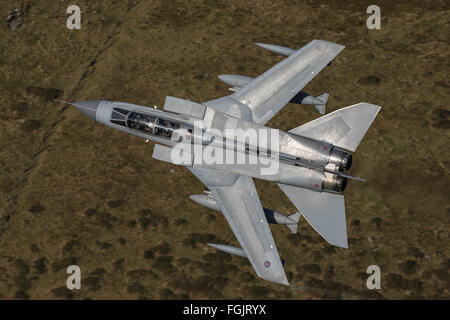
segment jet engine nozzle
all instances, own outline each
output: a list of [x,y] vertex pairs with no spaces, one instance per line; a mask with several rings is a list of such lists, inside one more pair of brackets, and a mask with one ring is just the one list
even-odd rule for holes
[[349,153],[342,150],[338,148],[334,147],[331,152],[329,159],[329,162],[334,164],[338,166],[340,170],[349,170],[352,164],[352,155]]
[[352,164],[352,155],[348,153],[346,153],[346,154],[343,158],[341,162],[341,165],[344,170],[348,171],[350,168]]
[[335,192],[342,192],[345,190],[347,183],[347,178],[333,174],[328,174],[325,180],[324,179],[323,189]]

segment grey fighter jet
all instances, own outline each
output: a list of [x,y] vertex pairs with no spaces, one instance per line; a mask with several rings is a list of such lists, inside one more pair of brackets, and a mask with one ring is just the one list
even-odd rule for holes
[[[344,46],[324,40],[314,40],[299,50],[274,45],[257,44],[264,48],[288,57],[256,78],[234,75],[221,75],[220,79],[232,86],[232,94],[213,100],[201,103],[169,96],[166,98],[163,110],[122,102],[103,100],[92,100],[70,103],[90,118],[115,129],[156,142],[152,158],[185,166],[209,189],[205,194],[191,195],[192,200],[208,208],[222,212],[239,242],[240,248],[224,244],[207,244],[216,249],[247,258],[258,276],[269,281],[289,286],[284,268],[269,228],[268,223],[284,224],[295,234],[299,217],[303,216],[322,237],[332,245],[348,248],[344,199],[343,193],[348,179],[364,180],[347,174],[352,162],[352,156],[380,109],[376,104],[360,103],[340,109],[286,132],[266,127],[266,123],[290,101],[315,106],[320,113],[324,113],[328,93],[315,97],[300,91],[308,83],[343,50]],[[275,181],[299,211],[289,216],[262,207],[253,178]],[[202,153],[208,148],[213,148],[212,155],[221,150],[230,151],[248,158],[251,154],[258,159],[257,163],[212,162],[202,160]],[[238,139],[243,134],[238,134],[232,139],[226,132],[240,129],[242,133],[271,131],[265,139]],[[268,173],[261,170],[264,165],[276,169]]]

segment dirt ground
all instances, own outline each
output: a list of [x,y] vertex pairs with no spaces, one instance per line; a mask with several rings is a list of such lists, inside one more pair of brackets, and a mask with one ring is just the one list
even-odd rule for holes
[[[67,8],[73,1],[23,1],[1,1],[0,54],[0,299],[349,299],[449,299],[449,130],[450,126],[449,91],[449,1],[376,1],[381,9],[381,30],[366,29],[366,8],[371,2],[358,1],[220,0],[139,1],[135,0],[75,1],[82,12],[81,30],[66,29]],[[205,245],[209,242],[238,244],[222,214],[202,207],[191,201],[188,194],[200,193],[206,188],[186,169],[151,159],[153,144],[98,124],[56,100],[108,99],[161,107],[167,94],[202,102],[230,93],[216,75],[230,73],[257,76],[284,58],[253,45],[257,41],[299,48],[314,39],[329,40],[347,46],[304,90],[316,95],[329,91],[328,112],[363,101],[381,105],[382,109],[356,153],[351,174],[367,178],[367,183],[350,182],[346,194],[349,249],[331,247],[302,218],[297,235],[290,234],[284,226],[270,225],[291,284],[290,288],[259,280],[246,259],[218,252]],[[267,124],[285,131],[318,117],[312,107],[289,104]],[[288,214],[296,210],[275,184],[255,181],[264,206]],[[66,268],[73,263],[81,266],[81,290],[66,289]],[[368,290],[366,268],[371,265],[380,265],[382,290]],[[23,24],[13,29],[7,14],[19,7]]]

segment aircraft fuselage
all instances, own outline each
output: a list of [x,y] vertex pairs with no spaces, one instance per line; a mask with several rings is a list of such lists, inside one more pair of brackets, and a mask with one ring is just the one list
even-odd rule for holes
[[[302,187],[317,191],[343,192],[347,179],[321,170],[326,167],[332,170],[348,170],[352,157],[346,152],[328,143],[321,141],[260,125],[230,116],[222,112],[206,107],[202,118],[133,104],[103,100],[91,100],[74,104],[78,109],[100,123],[121,131],[149,140],[167,147],[172,148],[182,142],[186,142],[192,146],[191,152],[196,155],[188,162],[183,165],[229,171],[239,174],[270,181]],[[238,155],[252,155],[259,159],[271,162],[276,161],[276,170],[270,174],[260,171],[261,163],[236,162],[230,163],[225,160],[227,151],[233,151]],[[199,162],[195,150],[199,146],[203,151],[206,147],[225,150],[222,161],[211,163],[207,161]],[[95,105],[94,101],[98,103],[94,112],[85,113],[80,106],[84,103]]]

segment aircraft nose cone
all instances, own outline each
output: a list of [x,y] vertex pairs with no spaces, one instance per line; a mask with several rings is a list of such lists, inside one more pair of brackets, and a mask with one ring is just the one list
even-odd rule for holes
[[102,100],[84,100],[86,101],[81,101],[72,103],[73,107],[74,106],[81,112],[85,115],[94,120],[96,120],[96,113],[98,106],[101,101]]

